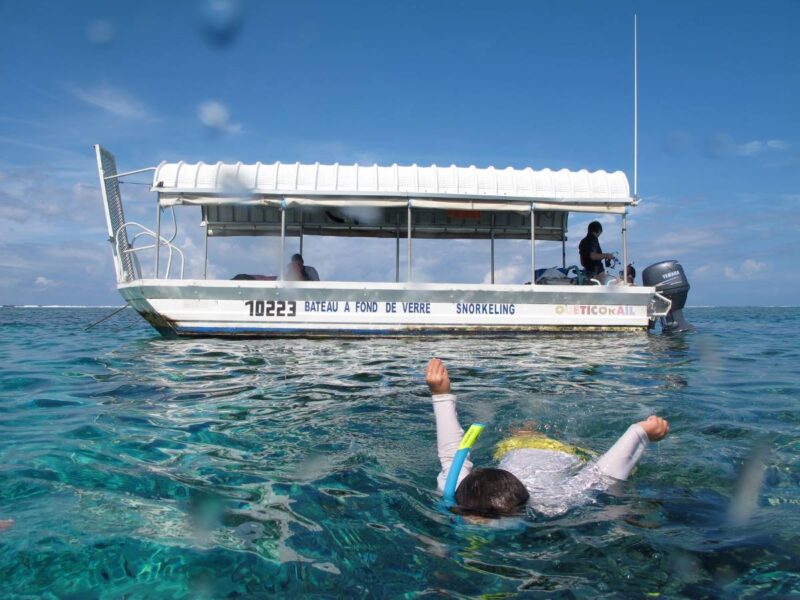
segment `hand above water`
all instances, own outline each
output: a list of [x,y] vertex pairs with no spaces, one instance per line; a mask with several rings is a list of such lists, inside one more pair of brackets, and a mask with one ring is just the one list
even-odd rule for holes
[[669,423],[664,419],[655,415],[651,415],[645,420],[638,423],[644,430],[651,442],[656,442],[664,438],[669,433]]
[[426,381],[429,387],[431,394],[435,395],[442,394],[449,394],[451,391],[450,381],[447,370],[443,362],[437,358],[432,358],[428,365],[426,375]]

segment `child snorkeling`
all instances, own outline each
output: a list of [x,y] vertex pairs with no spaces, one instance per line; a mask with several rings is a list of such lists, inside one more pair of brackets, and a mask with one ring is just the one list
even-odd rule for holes
[[[662,440],[669,431],[668,421],[654,415],[643,421],[631,425],[612,447],[596,461],[590,460],[591,454],[579,448],[551,440],[542,434],[527,430],[517,431],[514,436],[498,444],[494,457],[499,467],[474,469],[468,459],[459,473],[455,499],[458,513],[487,517],[496,517],[515,514],[529,506],[538,512],[550,516],[561,514],[570,508],[591,501],[589,491],[606,489],[615,480],[626,480],[642,455],[648,443]],[[455,397],[452,393],[447,369],[440,359],[434,358],[428,364],[426,378],[431,394],[436,422],[438,454],[442,469],[438,477],[438,489],[443,491],[451,465],[464,433],[458,421]]]

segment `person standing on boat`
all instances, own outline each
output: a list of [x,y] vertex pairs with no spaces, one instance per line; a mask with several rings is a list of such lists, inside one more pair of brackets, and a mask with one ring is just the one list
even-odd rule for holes
[[311,266],[305,266],[303,258],[301,254],[297,253],[291,257],[291,261],[286,268],[286,280],[295,281],[319,281],[319,276],[317,270]]
[[581,241],[579,245],[579,252],[581,264],[585,270],[587,279],[597,279],[601,284],[605,284],[607,279],[604,267],[602,262],[604,258],[610,260],[614,258],[613,254],[609,253],[603,253],[599,243],[599,237],[603,231],[601,223],[597,221],[592,221],[588,226],[587,234]]

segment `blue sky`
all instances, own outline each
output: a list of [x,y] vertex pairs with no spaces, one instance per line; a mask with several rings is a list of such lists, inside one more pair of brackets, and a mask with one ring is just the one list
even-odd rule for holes
[[[91,144],[99,142],[115,153],[121,171],[150,166],[165,160],[398,163],[622,170],[633,180],[632,14],[640,15],[640,204],[630,215],[629,252],[638,269],[663,259],[679,258],[691,281],[690,305],[798,305],[800,278],[795,276],[800,238],[800,44],[798,2],[743,3],[651,2],[240,2],[219,0],[210,2],[0,2],[0,258],[0,304],[118,304]],[[394,243],[386,241],[306,238],[304,253],[325,279],[394,280]],[[490,266],[488,242],[421,242],[415,245],[414,276],[425,280],[483,282]],[[279,266],[276,239],[211,240],[210,272],[224,278],[239,272],[274,272]],[[497,245],[497,281],[525,282],[529,249],[524,242],[504,242]],[[190,255],[188,275],[201,269],[199,212],[181,211],[178,242]],[[156,210],[145,185],[125,185],[126,216],[152,225]],[[567,262],[577,262],[576,248],[589,218],[572,216]],[[539,266],[560,265],[560,245],[543,243],[536,249]],[[606,221],[603,250],[621,250],[618,221]]]

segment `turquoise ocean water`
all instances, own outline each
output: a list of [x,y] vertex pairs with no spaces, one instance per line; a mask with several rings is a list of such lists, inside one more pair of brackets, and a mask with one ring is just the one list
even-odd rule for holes
[[[164,340],[130,310],[85,332],[110,309],[0,309],[0,597],[72,598],[453,597],[493,596],[738,598],[800,595],[800,340],[800,308],[687,309],[686,315],[699,331],[688,335],[544,335],[526,338],[311,340]],[[650,448],[633,479],[558,518],[535,517],[498,529],[456,523],[437,506],[435,430],[422,370],[434,354],[448,363],[464,423],[480,420],[490,425],[475,449],[475,462],[489,464],[492,445],[517,423],[533,419],[550,436],[603,452],[630,423],[657,412],[671,420],[671,436]]]

